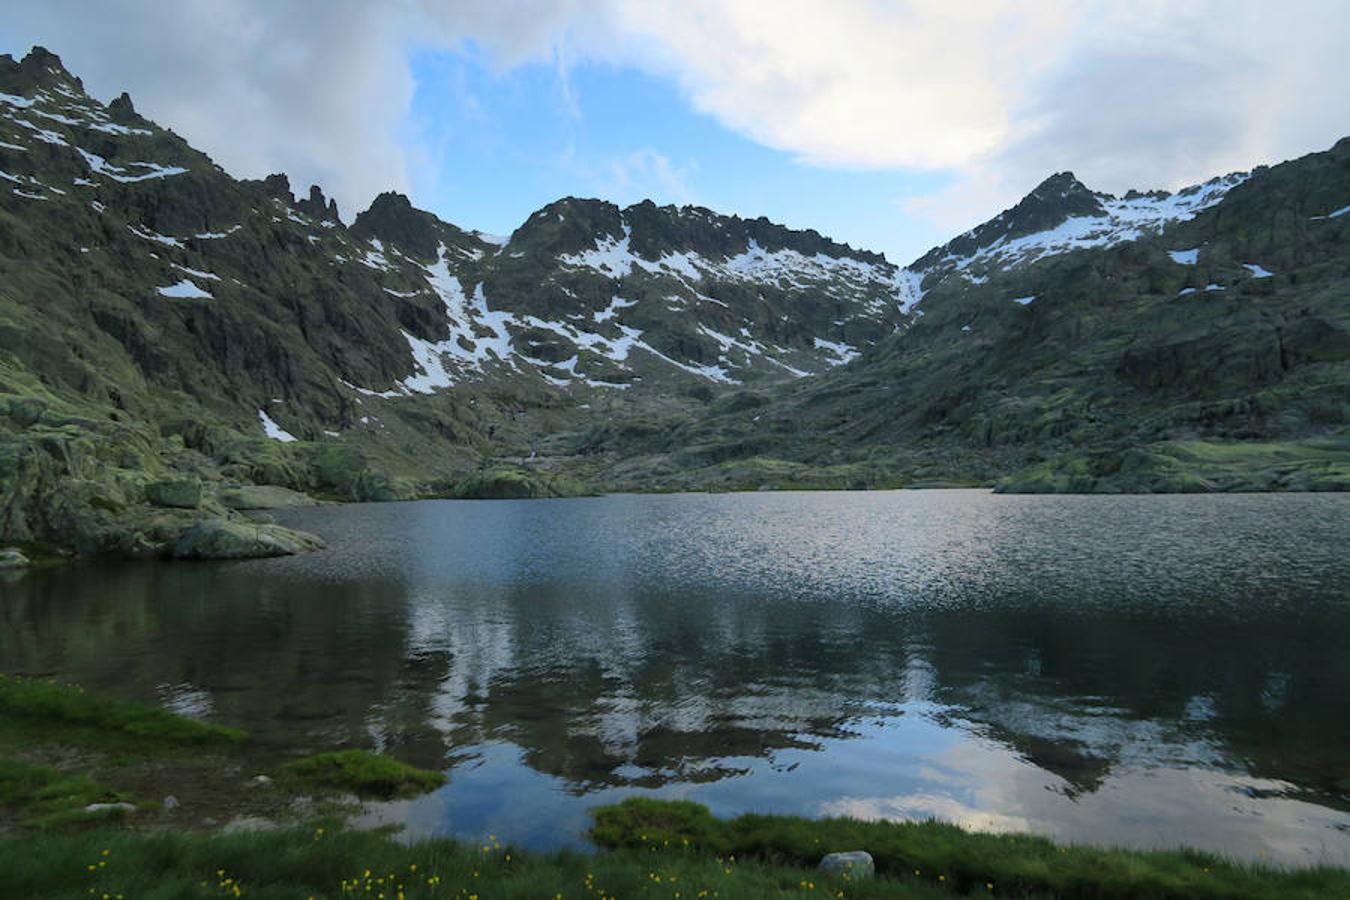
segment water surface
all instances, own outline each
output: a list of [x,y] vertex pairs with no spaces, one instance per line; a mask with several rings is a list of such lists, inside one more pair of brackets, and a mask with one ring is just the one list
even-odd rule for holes
[[721,814],[756,811],[952,820],[975,828],[1029,830],[1063,839],[1151,846],[1186,844],[1289,863],[1350,862],[1350,497],[1305,495],[1039,497],[949,491],[636,496],[556,501],[451,501],[319,508],[288,513],[284,520],[326,536],[329,550],[301,557],[249,563],[81,566],[0,583],[0,670],[72,677],[92,687],[238,726],[284,747],[370,746],[449,773],[447,787],[420,800],[377,806],[367,819],[405,823],[411,834],[497,835],[540,848],[580,841],[590,807],[636,793],[697,799]]

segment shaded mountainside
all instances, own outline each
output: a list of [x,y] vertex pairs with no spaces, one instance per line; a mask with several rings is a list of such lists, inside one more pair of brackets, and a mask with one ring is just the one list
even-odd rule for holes
[[425,496],[547,496],[610,488],[871,486],[959,480],[1041,490],[1346,487],[1350,146],[1168,194],[1099,195],[1061,172],[1012,209],[903,268],[815,233],[700,209],[565,198],[536,211],[508,238],[461,229],[387,192],[347,225],[319,187],[296,199],[285,176],[238,181],[171,132],[142,117],[125,94],[106,105],[91,98],[54,55],[37,47],[20,62],[0,56],[0,538],[140,554],[169,553],[203,517],[238,525],[245,507],[294,501],[294,494],[240,491],[261,483],[347,500]]

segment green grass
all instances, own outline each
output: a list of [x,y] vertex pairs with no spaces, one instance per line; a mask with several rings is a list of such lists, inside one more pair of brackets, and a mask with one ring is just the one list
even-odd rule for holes
[[440,772],[423,770],[387,757],[360,750],[351,749],[321,753],[287,764],[284,768],[289,775],[309,785],[349,791],[358,795],[385,798],[416,795],[438,788],[446,782],[446,777]]
[[635,798],[596,811],[592,839],[610,849],[680,850],[799,866],[813,865],[827,852],[864,849],[873,855],[879,875],[979,893],[980,888],[999,895],[1069,898],[1186,898],[1311,898],[1350,897],[1350,871],[1326,867],[1291,871],[1238,864],[1198,851],[1141,851],[1083,846],[1061,846],[1034,836],[971,833],[950,824],[865,822],[847,819],[810,820],[787,816],[746,815],[732,820],[718,820],[696,803]]
[[[446,782],[443,773],[422,770],[385,756],[354,749],[322,753],[281,765],[275,750],[268,752],[246,743],[243,731],[199,722],[157,708],[120,702],[89,694],[79,687],[0,675],[0,831],[8,824],[41,829],[105,816],[138,813],[158,809],[157,803],[128,810],[85,812],[85,805],[101,802],[129,802],[125,788],[138,795],[172,794],[190,798],[189,804],[198,814],[210,808],[213,816],[287,817],[289,798],[318,791],[339,791],[369,798],[409,797],[435,789]],[[243,766],[276,774],[276,787],[265,792],[242,791],[233,776],[221,777],[221,767],[236,770]]]
[[47,766],[37,765],[6,757],[0,757],[0,807],[22,810],[22,825],[35,828],[48,828],[120,817],[124,810],[115,809],[94,811],[86,811],[85,807],[92,804],[130,802],[130,797],[114,791],[83,774],[69,774]]
[[192,720],[161,709],[116,701],[105,697],[88,694],[78,686],[0,675],[0,723],[28,731],[55,733],[75,729],[84,733],[80,744],[103,743],[100,737],[116,740],[130,738],[136,742],[154,746],[174,746],[239,743],[246,737],[242,731]]
[[593,854],[570,852],[535,854],[519,852],[490,838],[480,845],[441,840],[404,844],[377,833],[313,828],[211,835],[143,834],[112,828],[0,840],[0,897],[87,900],[89,896],[146,900],[241,897],[247,900],[292,900],[340,898],[530,900],[553,898],[649,898],[653,900],[744,900],[787,897],[936,899],[953,897],[953,892],[912,880],[857,882],[827,880],[802,869],[688,853],[662,855],[633,851]]

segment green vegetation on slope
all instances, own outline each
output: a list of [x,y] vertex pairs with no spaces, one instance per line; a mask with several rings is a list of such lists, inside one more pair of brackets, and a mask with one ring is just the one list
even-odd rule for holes
[[1000,480],[998,490],[1011,493],[1181,493],[1227,491],[1350,491],[1350,432],[1298,442],[1246,442],[1180,441],[1164,442],[1120,451],[1057,457]]

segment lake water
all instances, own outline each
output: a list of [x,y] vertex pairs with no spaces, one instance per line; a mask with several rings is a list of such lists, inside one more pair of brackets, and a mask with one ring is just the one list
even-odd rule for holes
[[696,799],[721,814],[755,811],[899,818],[939,817],[975,828],[1029,830],[1068,840],[1152,846],[1187,844],[1269,861],[1350,864],[1350,496],[1302,495],[1104,497],[998,496],[978,491],[631,496],[552,501],[444,501],[317,508],[285,514],[284,520],[324,535],[330,549],[298,558],[222,564],[84,565],[0,582],[0,671],[75,677],[87,686],[245,728],[266,742],[315,749],[341,744],[374,747],[450,774],[448,786],[422,799],[373,807],[365,820],[402,822],[412,834],[496,835],[526,846],[580,843],[590,807],[636,793]]

